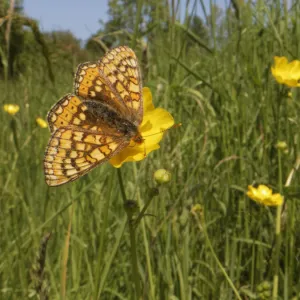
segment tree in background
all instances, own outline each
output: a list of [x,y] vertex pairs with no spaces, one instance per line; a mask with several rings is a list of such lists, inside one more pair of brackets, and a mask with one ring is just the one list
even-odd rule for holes
[[23,24],[19,20],[13,21],[13,14],[23,15],[23,10],[22,1],[4,1],[6,0],[0,2],[0,74],[6,77],[10,77],[14,75],[14,67],[19,68],[17,60],[17,57],[22,53],[24,44],[24,35]]
[[[138,14],[138,5],[137,1],[129,0],[110,0],[108,4],[108,12],[109,20],[105,23],[101,23],[101,28],[87,41],[86,48],[90,51],[92,51],[99,56],[99,52],[104,52],[108,49],[123,44],[130,45],[135,31],[136,22]],[[155,5],[152,1],[147,0],[143,2],[139,27],[139,42],[141,42],[140,38],[144,36],[147,31],[148,33],[149,26],[153,25],[153,19],[151,15],[155,7],[165,7],[161,4],[165,1],[155,1]]]
[[68,31],[54,31],[50,32],[47,32],[43,34],[49,50],[49,54],[51,62],[55,65],[59,65],[65,67],[71,66],[71,69],[74,69],[78,64],[78,63],[89,59],[88,54],[86,50],[82,49],[80,40],[76,38],[72,32]]
[[[173,26],[169,26],[175,19],[180,17],[178,11],[173,19],[169,17],[172,10],[170,3],[164,0],[145,0],[140,8],[135,0],[110,0],[108,4],[108,22],[100,22],[100,28],[97,33],[91,36],[82,50],[80,42],[71,32],[63,31],[57,31],[41,33],[35,20],[28,18],[24,15],[23,0],[5,0],[0,3],[0,76],[8,79],[23,73],[37,65],[41,65],[46,68],[52,81],[54,80],[52,65],[61,68],[66,68],[72,71],[80,61],[98,59],[110,48],[123,44],[128,45],[136,44],[135,50],[140,49],[142,54],[140,58],[141,64],[146,74],[149,64],[147,53],[147,44],[160,48],[160,43],[171,43],[164,38],[168,39],[173,35],[167,35]],[[187,28],[201,37],[204,43],[209,44],[208,31],[201,18],[186,10],[185,24]],[[193,45],[192,40],[187,50],[199,51]],[[135,24],[140,15],[138,25]]]
[[130,43],[130,35],[133,31],[134,26],[135,22],[136,1],[128,0],[110,0],[108,4],[108,14],[109,18],[108,22],[104,23],[100,21],[101,28],[87,41],[86,48],[90,51],[98,55],[102,52],[102,54],[108,49],[118,45]]
[[[17,1],[13,0],[0,2],[0,76],[4,77],[6,80],[19,74],[24,71],[28,64],[27,60],[22,59],[25,53],[26,45],[28,46],[34,39],[35,44],[39,44],[39,51],[30,53],[37,59],[37,53],[41,53],[44,59],[50,80],[54,83],[54,76],[50,60],[47,46],[35,20],[25,17],[23,9],[22,0]],[[30,28],[31,30],[31,34],[25,29]],[[30,41],[26,42],[25,38],[26,38]],[[33,49],[30,46],[29,49]]]

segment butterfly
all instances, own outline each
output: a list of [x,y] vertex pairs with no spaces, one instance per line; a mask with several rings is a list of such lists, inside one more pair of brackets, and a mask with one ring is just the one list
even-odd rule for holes
[[58,186],[75,180],[87,173],[98,165],[107,161],[129,145],[132,140],[138,144],[143,143],[143,139],[138,129],[143,117],[142,80],[137,58],[133,50],[126,46],[121,46],[108,51],[98,62],[87,62],[79,65],[75,76],[74,89],[74,94],[67,94],[54,105],[49,112],[47,118],[51,134],[45,153],[44,162],[44,168],[46,183],[50,186]]

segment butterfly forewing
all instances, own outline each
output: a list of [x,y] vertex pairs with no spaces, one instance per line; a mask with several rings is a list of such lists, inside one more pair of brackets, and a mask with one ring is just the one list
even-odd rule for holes
[[107,135],[84,129],[76,128],[70,126],[58,128],[52,136],[47,147],[44,160],[44,167],[47,185],[56,186],[67,182],[72,181],[85,174],[96,166],[108,160],[130,143],[125,137],[120,137],[111,135]]
[[98,62],[82,64],[78,67],[75,78],[75,93],[80,96],[86,99],[88,98],[106,103],[117,110],[123,118],[132,121],[135,125],[139,125],[142,121],[143,111],[141,76],[136,55],[131,49],[125,46],[122,46],[111,50]]
[[54,105],[49,112],[47,117],[49,126],[52,133],[58,128],[65,126],[72,125],[79,126],[83,125],[86,120],[86,116],[85,111],[86,113],[87,108],[77,96],[71,94],[67,94]]
[[88,62],[79,65],[75,77],[75,94],[85,99],[90,99],[95,101],[99,101],[114,108],[116,110],[122,115],[125,116],[129,114],[129,112],[126,106],[123,102],[121,97],[117,94],[112,91],[114,89],[109,87],[109,82],[105,79],[103,75],[100,77],[100,70],[99,63],[94,63]]
[[100,69],[103,73],[110,83],[121,96],[124,102],[129,109],[133,117],[137,123],[137,125],[141,123],[142,119],[143,110],[142,95],[141,76],[137,59],[135,54],[129,47],[124,46],[113,49],[104,56],[100,61]]

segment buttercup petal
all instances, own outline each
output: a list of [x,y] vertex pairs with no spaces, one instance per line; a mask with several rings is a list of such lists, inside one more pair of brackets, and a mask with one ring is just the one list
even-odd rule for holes
[[152,101],[152,97],[151,92],[149,88],[144,87],[143,89],[144,111],[144,115],[142,123],[139,127],[139,131],[144,139],[144,143],[138,144],[133,141],[131,141],[130,145],[124,149],[119,153],[109,160],[113,166],[118,168],[121,167],[124,162],[133,161],[139,161],[143,159],[151,152],[160,148],[159,143],[163,137],[164,131],[174,125],[174,120],[170,113],[165,110],[161,108],[155,108]]
[[277,194],[273,194],[272,198],[272,202],[274,206],[278,206],[283,204],[283,198],[278,192]]
[[272,190],[267,187],[268,186],[263,185],[259,185],[258,187],[258,191],[260,198],[267,198],[271,196],[272,194]]
[[257,193],[258,195],[257,189],[256,189],[252,186],[248,186],[248,190],[247,194],[249,198],[250,197],[252,199],[257,199]]
[[288,85],[286,86],[293,87],[300,87],[300,61],[296,60],[293,61],[289,63],[286,57],[279,57],[275,56],[274,59],[274,66],[271,67],[271,70],[272,74],[278,83]]
[[288,62],[288,59],[286,57],[282,57],[276,56],[274,57],[275,65],[280,66],[286,66]]
[[144,114],[148,111],[154,110],[155,108],[153,104],[151,90],[147,87],[143,87],[142,91],[143,95],[143,104]]

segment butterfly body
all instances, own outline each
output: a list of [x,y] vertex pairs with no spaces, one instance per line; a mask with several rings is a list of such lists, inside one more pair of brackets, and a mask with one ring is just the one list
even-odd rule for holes
[[118,135],[124,136],[128,138],[129,140],[139,134],[138,127],[129,120],[123,118],[112,108],[100,102],[94,101],[84,101],[83,103],[86,105],[87,109],[86,113],[87,119],[85,120],[85,124],[92,124],[101,127],[104,132],[106,127],[106,131],[113,132]]
[[143,138],[138,130],[143,118],[143,106],[141,77],[136,56],[132,50],[124,45],[111,50],[98,62],[90,62],[79,65],[75,77],[75,94],[68,94],[58,101],[51,109],[48,114],[48,120],[51,136],[45,153],[44,164],[46,183],[51,186],[57,186],[75,180],[88,172],[96,166],[107,161],[126,147],[133,141],[139,144],[143,143]]

